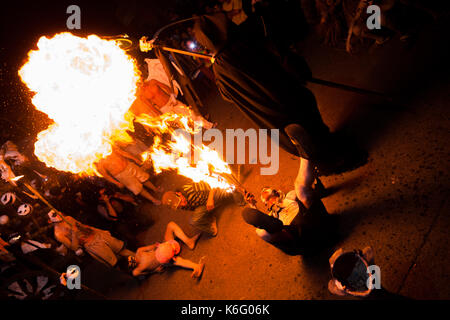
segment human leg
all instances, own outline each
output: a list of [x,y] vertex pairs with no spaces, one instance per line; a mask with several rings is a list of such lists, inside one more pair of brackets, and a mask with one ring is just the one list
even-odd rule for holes
[[192,250],[194,249],[197,241],[201,234],[201,233],[198,234],[192,237],[188,237],[184,232],[175,222],[172,221],[167,224],[165,235],[164,238],[165,241],[175,240],[173,239],[177,238],[179,239],[184,243]]
[[128,249],[125,248],[123,249],[118,253],[119,255],[124,257],[133,256],[135,255],[135,253]]
[[193,227],[212,236],[217,236],[217,225],[216,218],[214,215],[214,210],[208,211],[204,205],[195,209],[192,215],[190,223]]
[[295,190],[298,199],[303,203],[306,208],[308,208],[312,205],[314,193],[313,184],[315,180],[314,167],[311,162],[311,161],[300,157],[300,162],[298,174],[294,182]]
[[298,124],[291,124],[286,127],[285,131],[290,138],[292,142],[298,150],[300,157],[300,161],[298,174],[294,182],[295,189],[297,197],[307,208],[311,205],[313,194],[313,185],[316,178],[315,175],[315,167],[311,159],[317,159],[320,152],[318,147],[314,144],[313,140],[303,127]]
[[159,192],[163,191],[163,188],[161,186],[157,187],[149,180],[148,180],[143,183],[143,185],[147,188],[153,190],[155,192]]
[[160,205],[161,203],[161,201],[153,197],[149,192],[144,189],[142,189],[142,190],[139,194],[156,205]]

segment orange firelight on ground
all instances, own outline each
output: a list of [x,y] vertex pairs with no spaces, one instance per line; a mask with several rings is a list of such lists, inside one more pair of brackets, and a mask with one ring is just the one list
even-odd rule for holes
[[112,152],[111,143],[115,141],[132,141],[125,130],[133,130],[132,118],[127,111],[136,97],[137,84],[139,80],[139,73],[134,60],[113,41],[104,40],[94,34],[86,38],[78,37],[70,33],[60,33],[51,38],[41,37],[37,44],[38,49],[29,52],[27,61],[20,70],[19,74],[22,80],[34,94],[32,102],[37,109],[47,114],[55,122],[39,134],[35,147],[35,155],[48,166],[78,174],[95,175],[95,163]]

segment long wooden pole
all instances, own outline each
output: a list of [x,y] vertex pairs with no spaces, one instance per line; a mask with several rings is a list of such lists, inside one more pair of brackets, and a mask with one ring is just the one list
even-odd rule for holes
[[[370,95],[375,96],[382,97],[392,102],[393,98],[384,93],[366,89],[356,87],[343,84],[321,79],[317,78],[310,78],[307,82],[330,87],[342,90],[353,92],[360,94]],[[194,53],[188,51],[171,48],[170,47],[160,46],[160,48],[166,51],[187,55],[197,57],[204,59],[209,60],[214,64],[215,58],[211,55]]]
[[193,53],[193,52],[177,49],[161,46],[160,48],[163,50],[167,51],[181,54],[185,55],[192,56],[208,60],[210,60],[213,64],[215,60],[213,56],[205,54]]
[[66,223],[70,226],[72,226],[72,224],[68,221],[65,218],[63,214],[49,203],[38,191],[26,182],[23,182],[23,185],[26,187],[34,194],[45,204],[52,210],[60,216],[64,221]]

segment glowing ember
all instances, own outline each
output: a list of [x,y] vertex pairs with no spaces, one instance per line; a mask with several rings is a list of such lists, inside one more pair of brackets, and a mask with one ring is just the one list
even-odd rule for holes
[[94,163],[110,154],[112,141],[131,141],[125,130],[133,130],[132,121],[127,112],[135,97],[139,73],[133,60],[113,41],[104,40],[94,35],[82,39],[69,33],[61,33],[50,39],[41,36],[37,44],[38,50],[29,51],[29,60],[19,71],[22,80],[35,94],[32,101],[37,109],[47,114],[54,122],[48,129],[39,133],[35,148],[35,155],[47,165],[59,170],[93,175],[96,171]]
[[[167,169],[173,169],[182,175],[192,179],[195,182],[203,181],[209,184],[213,188],[219,188],[231,191],[235,189],[234,185],[228,183],[220,174],[231,174],[231,170],[228,164],[222,160],[218,153],[204,145],[198,145],[192,144],[190,134],[194,134],[194,123],[185,116],[169,113],[153,118],[142,116],[136,120],[156,134],[153,145],[149,150],[142,154],[143,159],[151,158],[154,168],[157,173]],[[173,139],[170,141],[163,141],[160,137],[168,136]],[[191,158],[192,153],[197,159],[193,165]],[[181,131],[174,131],[177,129],[181,129]]]

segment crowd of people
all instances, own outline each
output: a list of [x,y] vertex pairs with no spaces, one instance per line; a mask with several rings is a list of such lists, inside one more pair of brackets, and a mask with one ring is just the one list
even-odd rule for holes
[[[205,3],[205,15],[198,18],[194,26],[187,31],[188,36],[178,39],[186,49],[201,51],[214,55],[214,64],[203,64],[201,71],[214,80],[223,98],[234,103],[242,114],[246,116],[259,128],[281,130],[280,146],[290,153],[299,157],[298,175],[292,179],[294,188],[287,193],[272,187],[263,187],[260,198],[266,209],[257,208],[254,194],[246,193],[242,196],[238,191],[230,193],[214,188],[203,182],[197,183],[192,181],[175,190],[165,191],[153,183],[155,175],[150,164],[139,157],[152,143],[151,129],[142,136],[134,135],[132,144],[115,144],[110,155],[95,164],[101,177],[84,177],[48,168],[31,154],[25,154],[14,142],[6,141],[0,151],[0,169],[3,182],[2,186],[0,226],[0,259],[5,263],[14,261],[7,247],[25,238],[20,248],[25,253],[41,248],[54,250],[63,256],[71,252],[80,257],[88,255],[111,268],[118,268],[136,277],[141,277],[174,266],[191,269],[193,278],[200,278],[205,266],[204,257],[196,263],[179,256],[182,243],[193,251],[201,234],[216,237],[218,233],[215,211],[223,204],[231,202],[245,207],[242,211],[243,221],[255,227],[256,235],[289,254],[305,254],[319,250],[332,228],[327,211],[322,202],[319,174],[331,165],[337,166],[346,161],[346,155],[338,152],[338,143],[322,120],[314,94],[303,85],[312,75],[301,57],[293,57],[285,31],[282,37],[274,16],[273,2],[262,0],[222,0]],[[346,50],[352,52],[354,38],[371,38],[379,45],[385,42],[392,33],[385,33],[386,28],[399,33],[401,41],[409,39],[412,31],[401,27],[387,18],[407,7],[426,10],[414,1],[305,0],[300,2],[305,21],[318,27],[325,41],[336,46],[342,39],[346,44]],[[217,125],[185,104],[179,97],[181,89],[177,83],[170,79],[158,59],[145,59],[148,66],[148,77],[140,83],[137,98],[129,110],[136,117],[143,115],[155,117],[172,112],[190,117],[197,126],[209,129]],[[333,277],[329,284],[329,291],[338,295],[349,294],[366,297],[371,291],[360,285],[369,278],[366,267],[373,263],[373,248],[346,253],[340,250],[329,259]],[[155,206],[163,205],[191,211],[191,224],[196,233],[189,236],[174,222],[168,223],[163,241],[154,244],[138,247],[132,236],[150,224],[141,217],[133,213],[141,201],[148,201]],[[383,32],[377,33],[364,27],[365,7],[379,3],[386,20],[382,19]],[[32,190],[44,196],[54,208],[47,207]],[[36,229],[47,228],[48,232],[32,236]],[[436,12],[426,11],[435,18]],[[196,40],[195,45],[190,42],[193,36]]]

